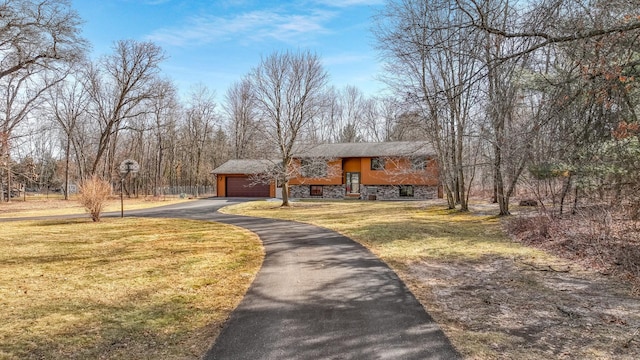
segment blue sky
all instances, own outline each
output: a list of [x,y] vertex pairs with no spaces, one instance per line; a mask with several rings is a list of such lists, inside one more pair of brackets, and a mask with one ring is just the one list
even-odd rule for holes
[[330,76],[330,83],[339,88],[348,85],[357,86],[367,94],[374,95],[384,87],[375,79],[380,67],[371,32],[371,16],[383,6],[383,0],[310,0],[288,1],[232,0],[196,1],[181,0],[73,0],[72,4],[84,21],[83,34],[93,45],[92,57],[110,53],[114,42],[121,39],[150,40],[161,46],[169,57],[162,65],[164,75],[174,80],[184,97],[193,85],[201,83],[216,91],[217,97],[221,102],[228,87],[259,64],[260,59],[276,51],[289,50],[312,50],[321,57]]

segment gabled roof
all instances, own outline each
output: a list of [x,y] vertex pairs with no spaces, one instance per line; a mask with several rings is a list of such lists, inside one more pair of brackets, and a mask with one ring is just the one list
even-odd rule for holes
[[230,160],[226,162],[211,172],[213,174],[229,174],[233,175],[238,174],[238,175],[245,174],[260,174],[266,172],[274,166],[277,162],[270,160],[254,160],[245,159],[241,160]]
[[313,145],[297,153],[295,157],[316,157],[339,158],[374,157],[416,156],[430,156],[435,154],[432,148],[428,143],[420,141],[407,141],[405,142],[390,142],[368,143],[349,143],[327,144]]

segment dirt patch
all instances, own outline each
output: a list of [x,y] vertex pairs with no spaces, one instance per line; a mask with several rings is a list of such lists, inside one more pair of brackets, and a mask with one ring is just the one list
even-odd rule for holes
[[517,259],[496,258],[483,260],[476,263],[452,263],[432,261],[413,263],[403,272],[414,293],[463,353],[474,358],[503,358],[538,359],[543,357],[560,358],[600,358],[640,359],[640,299],[630,294],[631,287],[607,277],[590,272],[568,262],[548,263],[523,262]]

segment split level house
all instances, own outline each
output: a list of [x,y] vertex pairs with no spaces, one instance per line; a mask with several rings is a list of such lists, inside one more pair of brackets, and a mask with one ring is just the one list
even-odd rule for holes
[[[423,142],[384,142],[380,143],[350,143],[314,145],[296,152],[291,166],[287,173],[291,198],[329,198],[333,199],[354,198],[370,200],[428,199],[442,196],[436,158],[430,146]],[[279,185],[264,174],[274,174],[274,167],[282,167],[280,162],[269,160],[230,160],[212,171],[216,178],[217,195],[221,197],[277,197]]]

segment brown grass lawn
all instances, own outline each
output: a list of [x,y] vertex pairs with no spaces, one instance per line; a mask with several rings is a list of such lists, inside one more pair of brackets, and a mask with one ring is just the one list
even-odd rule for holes
[[[11,203],[4,202],[0,202],[0,218],[30,217],[39,216],[51,216],[77,214],[86,214],[89,216],[79,202],[73,199],[64,201],[60,195],[53,195],[45,196],[41,195],[27,197],[25,202],[23,198],[17,199],[12,199]],[[124,205],[125,213],[127,210],[142,209],[172,204],[191,200],[167,197],[165,198],[142,197],[138,198],[124,198]],[[102,212],[121,211],[120,197],[112,197],[106,203]]]
[[0,359],[174,359],[201,358],[218,334],[222,324],[244,295],[262,261],[263,251],[257,236],[243,229],[210,222],[129,218],[121,219],[104,219],[99,224],[85,218],[70,220],[5,222],[0,225]]
[[395,270],[438,323],[458,350],[468,359],[640,359],[640,299],[630,285],[619,279],[605,276],[571,261],[562,259],[512,240],[504,234],[500,219],[486,214],[486,205],[481,205],[483,211],[464,214],[448,210],[439,202],[406,202],[315,201],[295,203],[292,208],[281,208],[274,202],[255,202],[226,207],[223,212],[304,221],[339,231],[366,246]]

